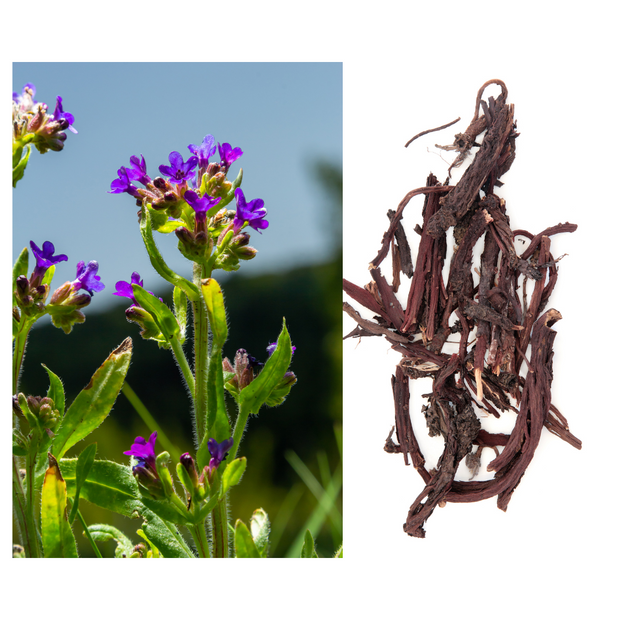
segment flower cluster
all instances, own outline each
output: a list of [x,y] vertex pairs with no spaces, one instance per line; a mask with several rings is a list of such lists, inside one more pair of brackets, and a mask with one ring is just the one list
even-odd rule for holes
[[[149,208],[153,228],[162,233],[174,232],[179,240],[179,249],[184,256],[194,262],[205,264],[212,254],[214,247],[218,247],[217,264],[212,266],[228,270],[238,270],[240,260],[248,260],[256,256],[256,250],[248,245],[249,235],[240,231],[247,226],[259,232],[268,228],[267,211],[261,198],[247,201],[241,188],[242,170],[234,182],[227,180],[227,174],[232,164],[244,154],[238,146],[234,148],[228,143],[217,143],[212,135],[206,135],[200,145],[190,144],[188,148],[191,154],[185,161],[181,153],[174,151],[169,154],[169,165],[159,165],[160,176],[153,178],[149,176],[144,156],[131,156],[129,167],[121,166],[117,172],[117,178],[112,181],[109,193],[127,193],[136,199],[138,205]],[[237,210],[228,212],[227,205],[235,200]],[[209,162],[218,150],[219,161]]]
[[93,293],[102,291],[105,287],[97,273],[99,266],[97,261],[91,261],[87,264],[83,261],[78,262],[76,270],[76,278],[72,281],[67,282],[53,292],[49,305],[44,305],[50,290],[48,271],[52,266],[69,259],[66,255],[62,254],[55,255],[55,245],[49,241],[45,241],[40,249],[32,240],[30,245],[36,264],[30,277],[23,275],[18,276],[15,281],[16,287],[14,293],[17,308],[28,315],[36,316],[46,312],[51,315],[53,324],[69,333],[74,324],[83,322],[85,318],[80,309],[90,304]]
[[[247,387],[259,374],[265,365],[254,357],[248,354],[245,349],[238,349],[234,358],[234,364],[232,364],[228,358],[224,358],[222,364],[226,379],[225,387],[231,394],[234,398],[238,398],[240,391]],[[282,403],[288,393],[297,380],[296,375],[291,371],[287,371],[283,376],[278,385],[274,386],[273,390],[266,402],[267,406],[276,406]],[[274,353],[277,347],[277,343],[270,343],[266,349],[269,357]],[[295,352],[296,347],[292,346],[290,351]]]
[[[162,498],[168,495],[173,486],[161,478],[168,478],[168,473],[162,463],[168,458],[167,453],[156,456],[155,451],[157,432],[153,432],[148,440],[140,436],[136,437],[130,449],[124,452],[125,455],[132,456],[135,460],[132,471],[138,482],[155,498]],[[211,437],[208,441],[208,448],[211,458],[199,477],[194,458],[188,453],[182,454],[180,458],[181,469],[177,468],[181,481],[191,496],[196,494],[200,499],[204,499],[215,472],[227,456],[234,443],[233,437],[219,443]],[[158,470],[158,460],[162,462]],[[164,455],[166,459],[162,459]]]
[[58,151],[62,150],[67,136],[64,130],[68,129],[74,133],[78,131],[73,127],[74,117],[71,113],[63,111],[62,97],[58,96],[53,114],[48,114],[48,105],[42,102],[37,102],[34,98],[36,91],[34,84],[28,82],[21,93],[13,93],[13,142],[21,146],[32,142],[42,154],[49,150]]

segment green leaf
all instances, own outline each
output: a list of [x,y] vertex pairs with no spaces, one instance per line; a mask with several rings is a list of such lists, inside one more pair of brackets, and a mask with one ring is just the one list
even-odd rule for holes
[[245,524],[241,520],[237,520],[235,527],[235,549],[237,558],[260,558],[261,556],[250,532]]
[[[132,517],[141,511],[144,507],[140,499],[140,493],[138,485],[129,467],[114,462],[102,460],[95,460],[86,480],[82,484],[80,494],[81,498],[94,504],[108,509],[128,517]],[[60,463],[61,469],[66,482],[69,494],[75,496],[76,484],[76,473],[78,459],[62,459]]]
[[23,275],[28,276],[29,253],[27,248],[25,247],[20,254],[14,265],[13,270],[13,275],[12,279],[13,283],[13,291],[16,285],[16,280],[19,276]]
[[225,307],[222,290],[218,282],[212,278],[207,278],[201,281],[201,290],[207,309],[210,328],[213,335],[213,342],[220,350],[226,341],[228,333]]
[[151,216],[148,208],[144,205],[141,212],[140,229],[143,241],[148,252],[151,263],[160,276],[175,286],[177,286],[183,290],[191,301],[196,301],[200,299],[200,293],[194,284],[172,271],[165,262],[158,249],[153,238],[151,223]]
[[156,227],[156,231],[163,234],[167,234],[175,231],[177,228],[185,226],[185,221],[178,219],[167,219],[166,217],[166,221],[160,225]]
[[314,540],[310,530],[306,530],[304,537],[304,541],[300,557],[303,558],[318,558],[315,548]]
[[[141,517],[144,521],[143,528],[149,537],[165,557],[194,557],[191,551],[174,525],[163,521],[142,503],[138,484],[129,467],[109,461],[95,461],[92,468],[81,490],[80,497],[96,505],[132,518]],[[75,493],[75,484],[77,459],[63,459],[60,463],[69,493]]]
[[169,341],[176,337],[180,331],[177,321],[174,315],[167,305],[137,284],[132,285],[135,298],[141,306],[151,314],[164,337]]
[[118,558],[128,557],[131,555],[134,546],[131,540],[122,532],[113,526],[106,524],[95,524],[88,527],[89,532],[94,541],[99,542],[106,542],[112,540],[114,540],[117,544],[115,552],[115,557]]
[[93,443],[86,447],[79,456],[76,467],[76,487],[73,504],[69,518],[69,524],[73,523],[77,515],[79,504],[79,499],[81,488],[86,480],[94,462],[97,449],[97,443]]
[[145,508],[141,515],[144,520],[143,528],[148,538],[149,543],[152,543],[160,552],[165,558],[191,558],[195,557],[185,541],[174,525],[163,521],[153,513]]
[[250,521],[250,528],[254,542],[258,550],[261,557],[266,558],[267,556],[269,544],[270,524],[267,514],[261,507],[260,509],[255,510]]
[[54,401],[55,407],[59,412],[61,418],[64,417],[65,409],[65,395],[63,385],[61,379],[56,375],[44,364],[41,364],[48,374],[50,383],[46,396]]
[[230,462],[225,469],[222,476],[222,486],[220,492],[220,498],[224,497],[224,496],[232,486],[238,485],[245,470],[247,463],[246,457],[241,457]]
[[67,488],[55,458],[50,453],[49,458],[50,465],[46,473],[42,490],[41,505],[42,509],[41,516],[41,535],[45,558],[78,558],[76,542],[67,518],[66,510],[67,504]]
[[47,270],[44,275],[42,281],[42,285],[51,285],[51,283],[53,279],[55,273],[56,265],[51,265]]
[[12,445],[12,454],[16,456],[24,456],[28,455],[29,452],[27,448],[20,444],[15,443],[13,444]]
[[[13,187],[15,188],[18,181],[23,177],[26,167],[28,163],[31,152],[31,146],[27,145],[23,153],[21,148],[17,149],[14,154],[13,163]],[[16,164],[16,159],[19,161]]]
[[264,367],[258,376],[246,387],[240,392],[239,399],[239,403],[241,407],[247,407],[250,413],[258,413],[259,409],[269,398],[272,392],[275,390],[289,368],[292,356],[292,348],[289,334],[286,328],[285,320],[283,323],[283,327],[279,336],[276,349],[267,361]]
[[56,433],[52,451],[57,458],[64,456],[68,449],[87,436],[101,424],[109,413],[119,393],[129,366],[132,350],[132,340],[128,337],[107,359],[92,377],[87,387],[80,392],[67,411]]
[[174,286],[173,297],[174,311],[180,331],[180,341],[182,345],[186,337],[187,317],[187,297],[183,290],[177,286]]
[[163,520],[179,525],[184,525],[188,523],[188,517],[181,514],[169,500],[158,500],[142,495],[141,500],[144,505],[152,512]]
[[334,556],[334,558],[343,558],[343,545],[341,544]]

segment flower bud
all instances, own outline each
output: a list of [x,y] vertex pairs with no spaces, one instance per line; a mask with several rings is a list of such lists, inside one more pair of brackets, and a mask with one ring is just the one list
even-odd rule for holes
[[133,467],[132,471],[138,482],[141,486],[145,488],[154,499],[164,499],[166,497],[162,483],[156,472],[154,472],[149,468],[148,468],[143,465],[137,465]]
[[172,478],[168,469],[167,466],[170,460],[170,456],[168,452],[161,452],[156,458],[156,469],[162,484],[165,497],[170,498],[174,493],[174,488]]
[[169,184],[164,178],[160,177],[156,177],[153,181],[153,185],[158,189],[164,191],[168,188],[170,188]]
[[158,326],[149,312],[140,306],[131,306],[124,312],[128,321],[138,324],[142,329],[140,335],[145,339],[151,339],[158,340],[163,337]]
[[68,299],[72,291],[71,282],[68,281],[60,287],[54,291],[51,298],[50,303],[56,305],[61,304]]
[[41,105],[36,111],[34,115],[27,122],[27,132],[34,133],[38,131],[42,126],[45,121],[45,112]]
[[232,183],[226,177],[225,173],[221,172],[217,172],[207,181],[206,186],[208,195],[214,198],[218,197],[225,198],[232,188]]
[[208,259],[211,254],[213,247],[213,240],[203,232],[194,233],[185,227],[180,227],[175,230],[175,234],[179,240],[178,248],[182,255],[193,262],[202,262]]
[[251,383],[254,378],[253,368],[262,366],[255,358],[251,356],[243,349],[239,349],[235,355],[234,364],[234,370],[236,377],[236,383],[239,390],[241,390]]
[[48,397],[43,397],[27,396],[26,401],[28,408],[32,414],[37,420],[39,424],[42,428],[47,428],[51,429],[55,427],[60,418],[60,413],[55,407],[54,401]]
[[146,558],[148,553],[148,549],[145,543],[139,543],[134,546],[132,551],[129,557],[132,558]]
[[199,478],[193,457],[188,453],[183,453],[180,458],[180,462],[177,468],[177,472],[181,481],[191,496],[197,495],[199,499],[203,499],[206,495],[206,491],[203,484]]
[[250,235],[247,233],[239,233],[231,240],[230,249],[229,251],[234,254],[237,259],[242,260],[250,260],[256,256],[257,250],[249,245]]

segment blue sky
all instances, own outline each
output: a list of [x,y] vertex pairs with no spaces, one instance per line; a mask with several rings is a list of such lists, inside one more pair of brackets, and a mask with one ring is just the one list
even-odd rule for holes
[[[242,265],[240,272],[249,275],[280,270],[324,260],[330,253],[329,214],[324,212],[324,194],[311,169],[318,159],[342,166],[342,63],[13,63],[13,91],[21,91],[27,81],[36,85],[36,100],[46,102],[53,112],[57,95],[62,95],[64,110],[73,113],[78,134],[69,133],[63,152],[42,155],[34,150],[24,177],[13,191],[13,261],[31,239],[40,246],[49,239],[70,260],[57,266],[54,287],[74,278],[77,261],[98,260],[105,290],[94,297],[90,311],[104,308],[118,300],[112,294],[116,280],[129,280],[133,271],[139,271],[148,289],[158,288],[161,281],[150,264],[139,234],[136,203],[130,196],[107,193],[120,165],[128,165],[130,156],[144,154],[149,174],[157,177],[159,164],[167,164],[170,151],[178,151],[187,159],[189,144],[200,144],[207,133],[244,151],[244,155],[232,167],[229,176],[234,178],[241,166],[244,172],[242,187],[247,199],[262,198],[268,210],[269,228],[261,234],[252,231],[251,244],[260,251],[254,260]],[[155,235],[167,263],[180,274],[191,277],[191,264],[178,253],[176,235]]]

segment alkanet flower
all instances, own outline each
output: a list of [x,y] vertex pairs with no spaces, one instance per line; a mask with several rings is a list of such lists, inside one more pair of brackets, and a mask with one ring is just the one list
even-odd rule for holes
[[198,157],[194,156],[188,158],[187,162],[184,162],[182,155],[175,151],[170,153],[169,158],[170,166],[160,165],[159,170],[163,175],[168,176],[171,183],[180,184],[189,180],[193,177],[193,172],[198,164]]
[[85,290],[92,297],[94,293],[102,291],[105,287],[97,273],[99,267],[98,262],[93,260],[88,263],[88,265],[85,265],[84,261],[80,261],[77,266],[76,279],[72,282],[72,286],[75,292],[81,290]]
[[235,197],[237,205],[237,209],[233,223],[234,231],[236,235],[246,223],[255,230],[259,232],[267,228],[269,225],[268,221],[264,219],[267,215],[267,211],[264,207],[264,201],[261,199],[255,199],[247,203],[245,197],[240,187],[235,190]]
[[138,188],[132,185],[129,171],[122,165],[121,168],[117,171],[118,179],[113,180],[111,184],[111,189],[107,192],[116,194],[125,192],[138,199],[142,198],[138,192]]
[[126,297],[132,300],[132,305],[139,305],[136,301],[134,295],[132,284],[137,284],[142,287],[143,285],[143,280],[141,280],[138,272],[133,272],[130,283],[123,281],[117,282],[115,286],[117,290],[112,294],[119,296]]
[[31,287],[39,286],[48,268],[60,262],[69,260],[67,256],[63,254],[54,256],[55,248],[53,244],[49,241],[44,242],[41,250],[33,241],[30,241],[30,245],[33,253],[36,259],[36,267],[35,267],[30,281]]
[[218,149],[221,161],[220,164],[223,169],[227,172],[231,164],[233,163],[243,155],[243,152],[238,146],[233,149],[229,143],[224,143],[220,145],[218,142]]
[[70,113],[63,111],[62,102],[62,98],[59,96],[57,96],[57,101],[56,106],[53,117],[54,121],[64,121],[67,123],[68,129],[74,133],[78,133],[76,129],[72,125],[74,121],[74,116]]
[[[148,441],[141,437],[136,437],[129,451],[124,452],[125,455],[133,456],[136,461],[132,468],[132,472],[140,485],[147,489],[151,496],[156,499],[164,499],[168,495],[165,482],[163,482],[158,473],[155,452],[155,445],[157,436],[157,432],[153,432]],[[171,481],[168,481],[168,485],[171,486]]]
[[233,437],[232,437],[219,443],[214,439],[210,438],[207,445],[210,453],[212,457],[208,466],[209,479],[215,469],[216,470],[220,464],[226,457],[229,451],[232,447],[234,443]]
[[188,145],[188,148],[192,154],[198,157],[198,167],[205,169],[209,164],[209,158],[215,154],[216,149],[214,136],[208,134],[203,140],[200,146],[194,145]]
[[197,193],[192,190],[187,190],[184,195],[184,199],[194,210],[196,214],[196,222],[205,222],[206,218],[207,212],[221,201],[221,198],[213,198],[206,193],[201,199]]
[[131,167],[127,169],[128,177],[132,180],[137,181],[141,183],[146,186],[147,184],[151,182],[151,178],[147,175],[146,162],[142,154],[140,159],[136,156],[131,156],[130,159]]
[[[119,296],[128,298],[132,300],[130,308],[134,306],[141,306],[135,299],[132,285],[137,284],[138,286],[143,287],[143,282],[138,272],[133,272],[131,278],[130,282],[118,281],[115,286],[116,290],[113,294]],[[146,291],[151,295],[156,296],[150,291]],[[160,298],[157,298],[161,301],[164,301]]]
[[135,467],[144,467],[156,473],[156,466],[155,445],[157,437],[157,431],[153,432],[148,441],[140,436],[136,437],[130,449],[122,454],[132,456],[136,459],[137,463]]

